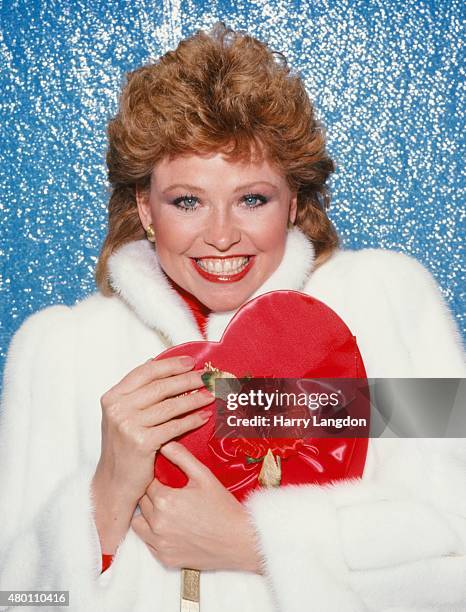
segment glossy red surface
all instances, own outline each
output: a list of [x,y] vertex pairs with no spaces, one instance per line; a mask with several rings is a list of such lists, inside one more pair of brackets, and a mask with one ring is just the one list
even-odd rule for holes
[[[249,373],[256,378],[366,378],[365,368],[354,337],[344,322],[325,304],[307,295],[293,291],[273,291],[258,297],[242,306],[229,324],[220,342],[205,341],[185,343],[171,348],[158,355],[157,359],[184,354],[191,354],[196,360],[196,368],[201,368],[208,360],[217,368],[230,372],[239,378]],[[287,440],[287,453],[280,453],[274,440],[271,445],[276,454],[282,454],[282,485],[304,483],[323,484],[333,480],[360,477],[364,469],[368,440],[364,438],[313,438],[294,441]],[[251,489],[258,486],[257,478],[262,463],[247,463],[247,452],[252,456],[250,445],[253,441],[242,442],[217,439],[214,435],[216,418],[212,417],[205,425],[178,438],[196,457],[203,461],[230,491],[241,501]],[[186,476],[166,458],[158,454],[155,463],[155,476],[168,485],[177,487],[186,485]],[[267,441],[257,439],[256,443],[266,449]]]

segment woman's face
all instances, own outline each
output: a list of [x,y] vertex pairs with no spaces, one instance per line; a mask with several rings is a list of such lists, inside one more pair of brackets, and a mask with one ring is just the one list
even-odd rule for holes
[[278,267],[284,252],[288,220],[294,223],[296,215],[296,193],[291,191],[284,177],[267,161],[248,163],[227,161],[220,153],[208,156],[188,155],[169,160],[165,158],[153,168],[149,192],[137,194],[138,209],[144,228],[153,223],[158,258],[165,273],[180,286],[192,294],[212,311],[225,311],[235,309],[250,297]]

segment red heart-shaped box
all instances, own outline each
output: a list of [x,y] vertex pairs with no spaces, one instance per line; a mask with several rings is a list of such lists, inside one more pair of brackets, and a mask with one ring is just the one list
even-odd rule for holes
[[[202,368],[209,361],[218,369],[232,373],[237,377],[304,379],[329,378],[366,379],[365,368],[354,336],[338,315],[321,301],[297,291],[280,290],[266,293],[244,304],[233,317],[219,342],[199,341],[184,343],[170,348],[158,355],[156,359],[180,355],[191,355],[196,361],[195,368]],[[241,501],[251,489],[259,486],[257,479],[262,462],[247,462],[246,455],[257,457],[266,453],[269,447],[282,458],[282,473],[281,484],[315,483],[320,484],[338,479],[359,477],[363,474],[368,442],[367,437],[342,438],[328,437],[294,440],[289,440],[278,449],[273,447],[273,440],[243,440],[242,444],[230,439],[221,440],[214,436],[216,424],[213,416],[206,424],[179,437],[178,441],[209,468],[222,483]],[[183,472],[161,454],[156,454],[154,474],[164,484],[175,487],[185,486],[187,479]]]

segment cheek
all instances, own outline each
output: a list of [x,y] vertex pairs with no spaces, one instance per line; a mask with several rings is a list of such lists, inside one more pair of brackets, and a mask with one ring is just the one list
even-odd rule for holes
[[174,254],[181,253],[188,248],[192,241],[195,234],[192,228],[192,224],[188,222],[183,223],[182,219],[176,218],[172,215],[160,215],[155,217],[155,224],[154,222],[155,232],[156,248],[161,253]]
[[275,252],[279,257],[286,241],[287,229],[286,222],[276,216],[269,216],[271,217],[259,219],[257,223],[251,223],[249,226],[249,233],[258,248],[265,253],[269,253],[272,257]]

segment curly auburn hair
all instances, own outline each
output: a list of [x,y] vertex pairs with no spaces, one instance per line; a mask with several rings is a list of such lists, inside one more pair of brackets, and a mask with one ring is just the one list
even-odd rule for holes
[[221,151],[228,160],[250,160],[264,156],[284,174],[291,189],[297,191],[297,224],[311,239],[315,248],[317,266],[326,259],[338,244],[337,232],[326,214],[331,199],[325,182],[336,167],[326,151],[323,129],[316,119],[314,109],[300,77],[292,73],[283,55],[273,51],[264,43],[242,32],[235,32],[218,22],[209,33],[201,31],[180,42],[176,50],[168,52],[155,62],[143,66],[129,73],[121,95],[119,110],[108,126],[109,145],[107,155],[108,176],[111,188],[108,211],[109,227],[96,267],[96,282],[104,296],[114,293],[108,282],[107,262],[111,253],[122,245],[145,236],[136,205],[136,188],[142,191],[149,188],[152,169],[162,158],[191,153],[206,154]]

